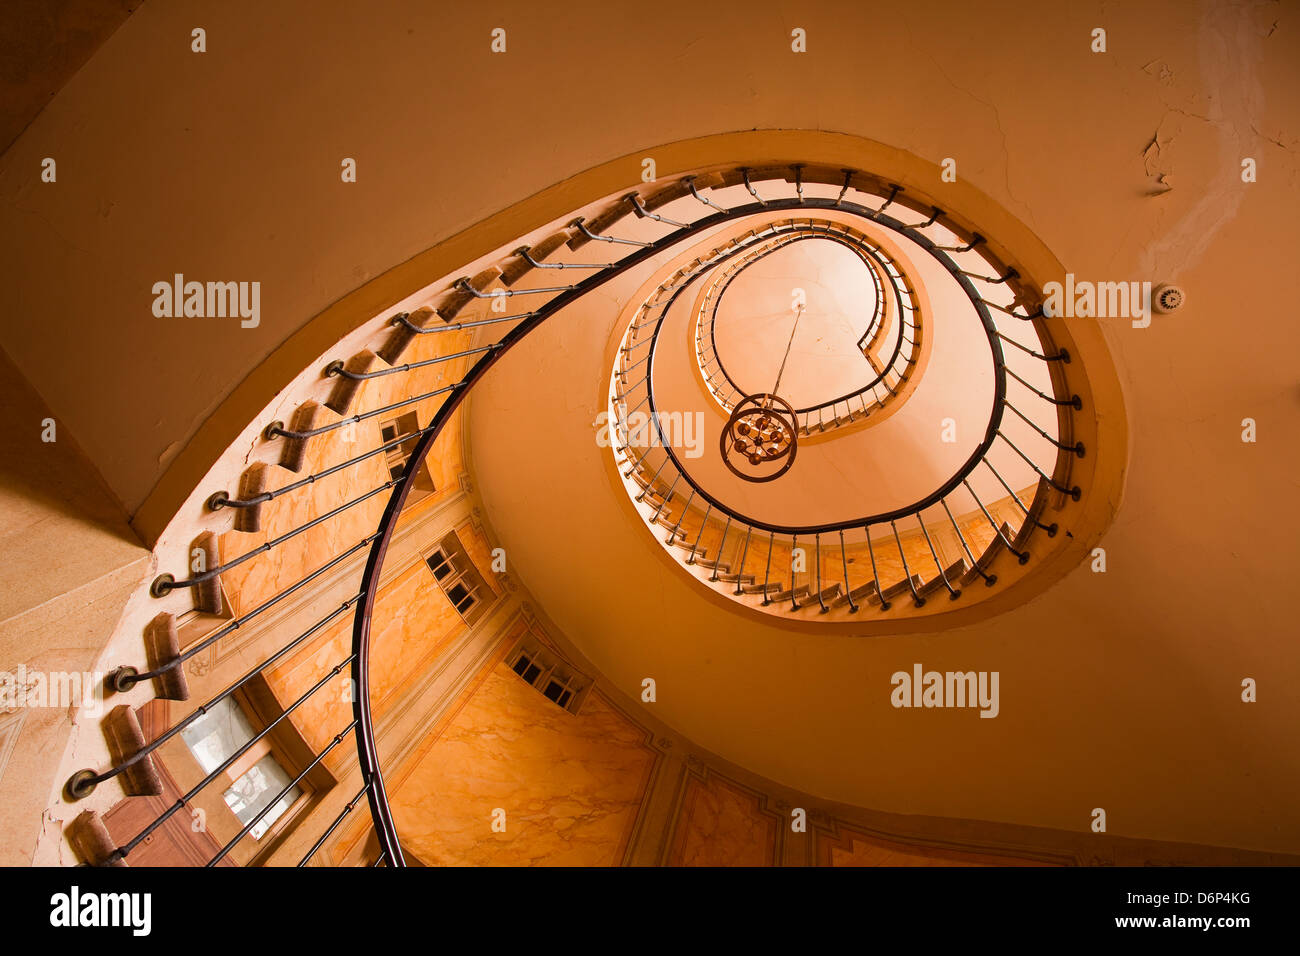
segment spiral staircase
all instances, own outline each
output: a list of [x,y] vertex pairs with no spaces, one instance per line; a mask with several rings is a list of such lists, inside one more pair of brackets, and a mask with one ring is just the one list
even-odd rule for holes
[[[1034,593],[1034,562],[1051,562],[1089,493],[1091,419],[1075,385],[1083,375],[1062,322],[1043,315],[1039,283],[996,238],[920,193],[869,173],[796,160],[700,169],[604,198],[528,235],[493,262],[444,283],[418,307],[375,318],[292,382],[266,420],[249,424],[257,455],[232,448],[226,463],[244,461],[236,485],[201,488],[202,513],[177,515],[175,526],[198,532],[184,549],[189,567],[166,567],[134,601],[143,626],[138,647],[110,676],[112,691],[136,703],[149,691],[164,707],[117,705],[103,719],[111,762],[72,773],[63,790],[75,804],[117,787],[134,810],[110,829],[101,806],[81,812],[67,832],[82,862],[123,866],[171,824],[221,813],[211,794],[280,738],[279,748],[300,751],[290,771],[264,780],[235,825],[212,826],[211,845],[192,860],[203,865],[308,864],[363,805],[374,834],[356,862],[395,867],[409,864],[388,798],[372,708],[372,646],[377,620],[401,612],[389,586],[394,555],[411,556],[408,535],[452,437],[447,425],[478,382],[543,323],[564,323],[567,309],[616,278],[642,282],[620,320],[608,376],[609,451],[630,508],[683,574],[731,603],[737,612],[866,633],[885,633],[978,605],[1003,590],[1022,602]],[[757,372],[728,356],[720,340],[745,341],[744,315],[727,317],[727,300],[767,261],[815,243],[832,243],[866,271],[872,295],[856,345],[857,381],[794,410],[801,459],[774,487],[786,489],[779,505],[718,468],[712,446]],[[948,398],[980,424],[964,444],[947,442],[939,421],[922,445],[956,444],[937,460],[910,465],[910,486],[801,502],[801,473],[822,466],[847,471],[883,457],[906,470],[881,425],[921,400],[945,336],[952,336],[983,390]],[[259,716],[197,772],[170,759],[237,699]],[[700,415],[705,424],[704,456],[687,458],[661,427],[670,406]],[[246,633],[268,636],[270,651],[228,661],[219,689],[200,665],[213,652]],[[475,586],[450,551],[429,563],[436,576],[455,568],[460,590],[445,592],[458,611],[472,606]],[[338,635],[287,683],[267,681],[321,634]],[[306,801],[311,816],[288,837],[261,839],[289,806]],[[925,288],[921,262],[961,293],[958,307]],[[356,452],[350,431],[388,420],[381,444]],[[647,415],[649,430],[629,420],[637,411]],[[214,690],[192,697],[192,682]]]

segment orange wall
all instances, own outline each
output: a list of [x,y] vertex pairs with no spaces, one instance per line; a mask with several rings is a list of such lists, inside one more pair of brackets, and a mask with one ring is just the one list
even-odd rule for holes
[[693,778],[688,782],[669,861],[670,865],[707,866],[767,866],[776,863],[778,816],[761,808],[761,795],[750,793],[736,785],[717,777],[711,777],[705,782]]
[[[428,865],[616,865],[620,862],[654,762],[654,752],[646,747],[646,731],[621,714],[599,694],[589,694],[579,716],[556,706],[514,674],[500,659],[514,642],[507,640],[472,692],[427,741],[417,762],[389,792],[402,840]],[[492,831],[492,813],[497,808],[505,810],[506,831]]]

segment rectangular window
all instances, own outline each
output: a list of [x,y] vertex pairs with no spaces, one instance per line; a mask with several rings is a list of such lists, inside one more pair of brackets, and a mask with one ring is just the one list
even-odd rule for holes
[[268,753],[236,780],[224,794],[225,801],[243,825],[258,820],[248,834],[254,839],[260,839],[266,832],[303,794],[297,785],[290,787],[289,773]]
[[521,654],[515,664],[513,669],[518,674],[529,684],[534,684],[541,673],[541,668],[537,665],[525,654]]
[[226,804],[243,825],[258,819],[248,835],[258,841],[305,793],[296,784],[279,796],[293,778],[272,752],[268,737],[260,738],[236,758],[237,753],[258,736],[252,722],[232,694],[219,701],[181,731],[181,737],[205,775],[210,774],[228,760],[235,758],[222,774],[230,784],[223,793]]
[[229,758],[242,746],[255,736],[253,726],[243,710],[236,704],[230,695],[209,708],[207,712],[186,726],[181,732],[181,737],[205,773],[209,774]]
[[452,532],[443,538],[436,549],[425,557],[426,565],[450,602],[467,624],[473,625],[497,597],[472,562],[456,534]]
[[[394,445],[385,451],[385,463],[391,480],[397,480],[405,472],[406,466],[420,439],[417,415],[414,411],[380,423],[381,446]],[[418,500],[432,493],[435,489],[426,461],[422,463],[411,478],[412,487],[407,499],[408,503]],[[411,436],[405,440],[395,444],[403,436]]]
[[570,712],[577,713],[586,690],[591,686],[591,680],[573,668],[553,651],[531,636],[525,636],[506,658],[508,666],[515,673],[549,700]]

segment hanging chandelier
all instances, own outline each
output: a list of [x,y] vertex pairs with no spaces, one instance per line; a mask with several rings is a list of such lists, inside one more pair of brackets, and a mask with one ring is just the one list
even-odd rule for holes
[[[794,408],[777,393],[804,305],[795,306],[795,319],[783,358],[772,392],[748,394],[738,402],[723,429],[720,438],[720,452],[724,463],[731,472],[746,481],[760,483],[774,480],[785,474],[793,464],[797,448],[797,419]],[[773,472],[772,465],[779,465]]]

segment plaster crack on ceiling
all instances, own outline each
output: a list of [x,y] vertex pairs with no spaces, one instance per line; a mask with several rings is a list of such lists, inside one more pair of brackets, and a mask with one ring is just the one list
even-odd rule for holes
[[1149,181],[1146,195],[1150,197],[1161,195],[1172,190],[1173,186],[1167,179],[1169,170],[1161,168],[1161,164],[1163,146],[1159,138],[1159,130],[1157,130],[1141,154],[1144,161],[1144,171]]
[[1162,85],[1168,86],[1172,84],[1175,77],[1173,69],[1162,59],[1157,59],[1150,62],[1143,67],[1143,71],[1150,75],[1155,77]]
[[1285,143],[1280,139],[1264,133],[1257,128],[1253,123],[1250,128],[1258,137],[1281,148],[1288,153],[1295,153],[1294,147]]
[[933,69],[942,76],[949,86],[988,109],[992,112],[994,125],[1000,137],[1004,188],[1008,199],[1020,207],[1032,227],[1038,228],[1032,209],[1028,204],[1015,195],[1011,188],[1010,173],[1010,153],[1007,134],[1002,124],[999,111],[992,101],[981,98],[968,89],[958,84],[944,69],[941,62],[931,54],[929,58]]

